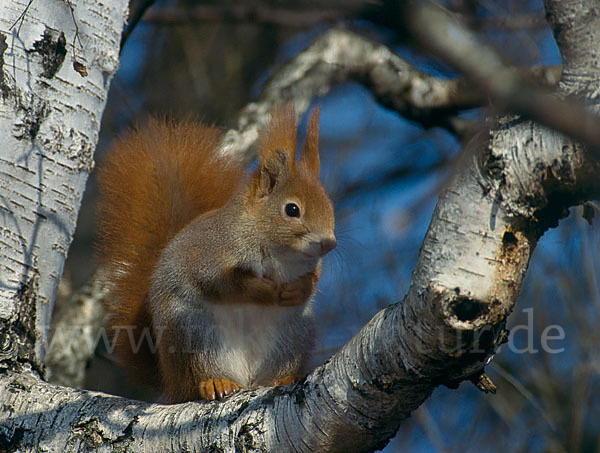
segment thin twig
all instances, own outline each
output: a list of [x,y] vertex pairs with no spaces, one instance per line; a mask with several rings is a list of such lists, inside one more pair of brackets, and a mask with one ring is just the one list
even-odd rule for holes
[[518,379],[496,362],[489,364],[496,373],[497,373],[509,383],[527,400],[529,404],[536,409],[552,431],[556,432],[556,427],[553,422],[534,396]]
[[82,77],[86,77],[88,75],[86,66],[81,62],[77,56],[77,52],[75,44],[76,40],[78,41],[81,49],[83,50],[83,45],[79,33],[79,29],[78,24],[75,17],[74,10],[71,0],[66,0],[68,6],[70,10],[73,22],[75,29],[75,33],[72,44],[73,52],[72,61],[74,70],[79,73]]
[[66,0],[66,2],[70,10],[73,22],[75,29],[75,35],[74,35],[72,44],[74,56],[76,57],[76,52],[75,43],[76,39],[79,43],[81,49],[83,49],[83,47],[79,34],[79,29],[74,13],[74,9],[71,0]]
[[29,0],[28,4],[19,16],[15,21],[9,28],[10,32],[20,20],[21,23],[17,31],[17,35],[20,33],[21,27],[23,23],[25,15],[27,14],[27,12],[34,0]]
[[421,44],[445,62],[456,68],[472,81],[475,87],[488,96],[499,110],[518,114],[556,130],[587,145],[590,150],[600,153],[600,118],[585,107],[581,101],[570,99],[561,99],[557,92],[534,84],[519,73],[518,69],[506,63],[503,57],[490,45],[482,41],[479,36],[462,25],[458,16],[451,16],[431,4],[425,6],[413,4],[405,12],[406,25]]

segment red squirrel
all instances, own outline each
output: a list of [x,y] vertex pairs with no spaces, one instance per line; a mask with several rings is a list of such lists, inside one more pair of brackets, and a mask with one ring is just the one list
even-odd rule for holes
[[117,339],[116,352],[121,363],[143,381],[161,390],[170,402],[220,398],[238,390],[264,385],[286,385],[298,379],[306,370],[307,360],[314,345],[315,329],[311,298],[320,273],[322,257],[336,246],[333,206],[319,179],[318,130],[318,108],[310,116],[307,133],[299,158],[295,158],[297,127],[294,107],[275,109],[268,127],[259,132],[258,168],[247,172],[238,161],[220,152],[221,134],[217,129],[190,121],[180,122],[152,119],[145,128],[134,130],[114,144],[99,171],[100,207],[99,256],[108,272],[110,289],[109,316]]

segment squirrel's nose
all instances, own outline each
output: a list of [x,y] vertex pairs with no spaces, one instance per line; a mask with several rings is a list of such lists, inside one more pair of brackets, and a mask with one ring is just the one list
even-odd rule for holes
[[321,251],[321,255],[325,255],[336,247],[336,241],[335,237],[330,237],[332,238],[327,238],[323,239],[320,241]]

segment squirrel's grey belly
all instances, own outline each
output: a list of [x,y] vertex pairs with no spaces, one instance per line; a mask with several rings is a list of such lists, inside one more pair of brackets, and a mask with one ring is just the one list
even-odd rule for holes
[[275,377],[298,374],[314,344],[314,318],[310,302],[300,307],[261,306],[242,304],[209,304],[208,311],[212,320],[217,341],[217,346],[212,352],[213,360],[225,377],[244,387],[250,387],[269,384]]

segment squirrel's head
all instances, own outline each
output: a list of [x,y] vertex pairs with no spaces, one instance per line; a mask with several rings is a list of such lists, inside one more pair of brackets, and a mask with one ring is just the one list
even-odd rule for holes
[[254,219],[261,233],[270,239],[272,244],[283,253],[293,252],[301,259],[317,260],[335,247],[336,243],[334,232],[334,213],[331,201],[319,179],[318,129],[319,111],[316,107],[309,117],[307,135],[298,159],[295,159],[297,127],[295,112],[293,105],[276,109],[272,114],[269,126],[259,133],[259,165],[252,176],[250,200]]

